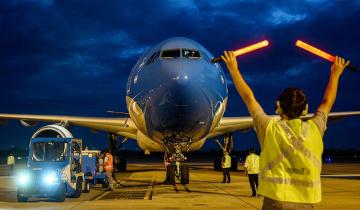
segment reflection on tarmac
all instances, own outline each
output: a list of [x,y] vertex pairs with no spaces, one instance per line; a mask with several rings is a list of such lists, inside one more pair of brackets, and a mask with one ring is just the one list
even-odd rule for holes
[[[16,199],[16,193],[15,178],[7,176],[0,176],[0,209],[88,209],[188,209],[224,209],[228,210],[233,209],[261,209],[262,197],[258,198],[250,198],[251,192],[248,180],[243,171],[231,172],[232,179],[232,183],[228,184],[221,183],[222,179],[222,172],[212,171],[212,164],[191,164],[190,177],[190,185],[182,185],[178,180],[176,185],[162,185],[165,175],[162,164],[128,164],[129,171],[116,173],[116,177],[118,185],[113,192],[105,191],[101,187],[92,188],[90,193],[83,193],[80,198],[67,198],[64,203],[53,202],[46,199],[32,199],[26,203],[18,203]],[[360,209],[360,179],[322,178],[323,200],[317,207],[319,209]],[[333,175],[342,173],[351,174],[360,174],[360,164],[334,164],[323,166],[323,174]],[[243,169],[242,164],[238,169]]]

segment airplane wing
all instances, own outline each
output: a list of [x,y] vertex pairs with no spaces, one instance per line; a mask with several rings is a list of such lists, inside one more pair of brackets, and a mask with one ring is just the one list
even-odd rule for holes
[[[206,137],[208,139],[228,133],[236,131],[247,131],[253,128],[253,119],[250,117],[223,117],[220,121],[217,127],[215,127],[213,131]],[[360,115],[360,111],[356,111],[352,112],[333,112],[329,114],[328,119],[329,122],[334,121],[340,120],[347,117],[354,116],[358,116]],[[307,115],[302,118],[304,119],[310,119],[314,115],[313,113]],[[270,117],[279,119],[279,115],[271,115]]]
[[32,126],[39,122],[65,123],[66,125],[73,126],[77,126],[86,127],[97,131],[105,131],[113,133],[130,138],[136,139],[137,130],[138,130],[136,126],[130,118],[113,118],[91,117],[67,116],[42,115],[20,114],[0,114],[0,124],[6,124],[8,120],[20,120],[21,124],[25,126]]

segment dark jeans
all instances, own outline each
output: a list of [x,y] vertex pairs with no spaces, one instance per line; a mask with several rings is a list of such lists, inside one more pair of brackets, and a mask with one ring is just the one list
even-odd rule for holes
[[230,176],[230,168],[223,168],[223,183],[228,182],[226,183],[230,183],[230,179],[231,181]]
[[252,191],[252,196],[256,196],[257,195],[258,181],[258,174],[248,174],[248,177],[249,181]]
[[13,175],[14,165],[15,164],[9,164],[8,167],[8,176],[12,176]]

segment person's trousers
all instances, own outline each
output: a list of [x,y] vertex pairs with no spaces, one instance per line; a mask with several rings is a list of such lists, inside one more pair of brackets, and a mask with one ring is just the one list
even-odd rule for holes
[[263,203],[262,210],[315,210],[315,206],[312,204],[296,203],[290,202],[286,202],[274,200],[266,197],[264,197]]
[[256,196],[257,195],[258,181],[258,174],[248,174],[248,177],[249,181],[252,191],[252,196]]
[[223,168],[223,183],[228,182],[229,184],[231,179],[230,178],[230,168]]
[[14,165],[15,164],[9,164],[8,167],[8,176],[12,176],[13,175]]
[[110,189],[113,189],[114,181],[112,174],[112,171],[107,171],[105,172],[109,186]]

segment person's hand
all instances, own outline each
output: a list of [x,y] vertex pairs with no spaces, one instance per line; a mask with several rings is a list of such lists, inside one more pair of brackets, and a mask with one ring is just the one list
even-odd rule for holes
[[238,71],[238,66],[236,58],[233,51],[224,51],[224,55],[221,56],[221,57],[225,63],[231,74],[237,71]]
[[346,61],[345,63],[345,59],[341,57],[335,56],[335,60],[331,67],[331,72],[332,76],[334,76],[338,78],[340,77],[346,67],[350,62],[351,61]]

